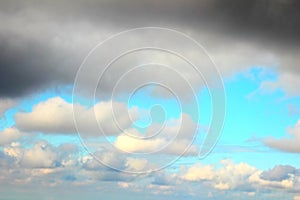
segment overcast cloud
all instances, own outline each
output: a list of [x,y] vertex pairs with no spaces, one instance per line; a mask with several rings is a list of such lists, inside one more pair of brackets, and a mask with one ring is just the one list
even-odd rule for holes
[[[133,0],[117,1],[90,1],[28,1],[24,2],[14,1],[2,1],[0,7],[1,22],[0,35],[1,56],[0,71],[0,97],[17,97],[58,85],[72,84],[77,70],[84,58],[91,48],[111,35],[120,31],[130,28],[145,26],[161,26],[175,29],[189,34],[205,46],[225,76],[232,72],[252,65],[279,66],[279,71],[286,76],[298,76],[300,67],[296,59],[299,52],[300,15],[298,11],[300,6],[298,0],[284,1],[280,0],[246,1],[231,0],[197,1],[192,0],[184,1],[137,1]],[[285,81],[283,76],[277,87],[282,87],[288,91],[292,86]]]

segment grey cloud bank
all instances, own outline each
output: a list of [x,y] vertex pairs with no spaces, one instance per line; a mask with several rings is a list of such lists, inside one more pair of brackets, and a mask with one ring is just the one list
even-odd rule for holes
[[[137,1],[133,0],[117,1],[96,1],[91,0],[87,1],[1,1],[0,6],[1,23],[0,34],[1,57],[0,70],[0,97],[18,97],[59,85],[72,84],[77,70],[83,59],[91,48],[112,34],[129,28],[145,26],[159,26],[172,28],[188,33],[205,46],[225,75],[252,65],[265,65],[269,66],[279,65],[279,72],[287,76],[297,77],[299,73],[299,65],[296,59],[299,52],[299,36],[300,30],[299,1],[294,0],[288,1],[274,0],[248,1],[227,0],[223,1],[217,0],[209,1],[205,0],[199,1],[190,0],[186,1]],[[291,87],[283,77],[280,81],[278,86],[289,90]]]

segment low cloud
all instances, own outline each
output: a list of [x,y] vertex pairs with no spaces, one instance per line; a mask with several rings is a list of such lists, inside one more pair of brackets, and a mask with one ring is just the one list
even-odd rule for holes
[[277,165],[272,169],[263,172],[260,177],[263,179],[267,180],[276,181],[281,181],[287,179],[291,176],[296,174],[297,173],[297,169],[292,166],[286,165]]
[[300,153],[300,144],[299,146],[300,140],[300,120],[299,120],[294,127],[291,127],[287,129],[288,137],[284,138],[277,139],[272,137],[266,138],[263,141],[264,144],[271,148],[286,152],[295,153]]
[[[166,122],[165,126],[162,126],[162,124],[152,124],[147,130],[145,134],[141,133],[136,129],[128,129],[122,134],[117,137],[114,143],[115,147],[122,151],[130,153],[143,153],[154,154],[159,153],[177,155],[182,155],[186,156],[191,155],[197,155],[198,151],[198,147],[193,143],[194,138],[199,132],[197,125],[191,118],[190,115],[182,114],[180,119],[172,119]],[[160,125],[162,127],[161,132],[159,129]],[[155,134],[157,130],[157,135]]]
[[9,144],[13,142],[16,142],[22,135],[22,134],[18,129],[14,128],[8,128],[2,131],[0,131],[0,146],[3,146]]
[[182,169],[184,170],[180,177],[182,180],[194,182],[201,182],[208,186],[212,187],[218,190],[236,190],[248,192],[250,191],[263,190],[267,191],[271,189],[284,189],[295,190],[297,186],[299,180],[299,174],[297,169],[291,166],[284,166],[280,165],[276,166],[272,169],[267,171],[263,171],[258,169],[257,168],[246,163],[240,163],[236,164],[229,160],[221,161],[222,166],[218,168],[212,165],[208,165],[196,164],[186,169],[187,168]]
[[[82,136],[102,136],[103,134],[108,135],[116,135],[120,132],[119,128],[124,129],[131,126],[132,122],[137,116],[137,111],[135,108],[129,109],[126,104],[115,102],[113,105],[116,113],[114,116],[112,112],[112,102],[100,102],[90,108],[77,104],[72,105],[72,104],[59,97],[55,97],[47,100],[45,102],[41,102],[34,106],[31,112],[20,112],[15,115],[16,127],[27,132],[40,132],[46,134],[77,134],[77,129]],[[75,108],[79,117],[75,123],[73,112],[73,105]],[[102,130],[98,127],[98,122],[101,126]],[[118,122],[118,127],[115,123]]]
[[46,140],[41,140],[34,143],[33,147],[28,149],[23,147],[18,143],[13,143],[9,146],[5,147],[3,151],[7,155],[15,159],[15,163],[21,167],[33,169],[31,168],[56,168],[68,163],[66,159],[72,159],[68,156],[77,152],[73,144],[66,144],[62,145],[57,148],[45,141]]
[[[180,191],[191,195],[192,196],[196,195],[200,185],[205,190],[201,192],[213,191],[216,196],[226,191],[236,192],[252,196],[268,194],[270,190],[275,193],[285,191],[296,195],[299,188],[300,178],[299,169],[291,166],[278,165],[269,170],[263,171],[246,163],[235,163],[230,160],[222,160],[220,166],[214,165],[197,164],[190,166],[183,165],[178,174],[171,171],[162,170],[153,174],[129,174],[116,171],[101,164],[94,156],[78,154],[78,148],[71,144],[63,144],[56,147],[44,141],[36,141],[31,148],[25,148],[18,143],[14,143],[4,148],[3,153],[0,150],[0,163],[3,170],[0,171],[0,185],[4,180],[5,184],[10,183],[21,185],[33,185],[38,182],[38,183],[51,188],[58,188],[66,184],[70,187],[101,186],[103,182],[129,190],[133,192],[143,191],[148,189],[157,194],[162,194],[169,195],[173,192]],[[129,171],[146,171],[151,164],[150,160],[145,159],[131,158],[113,153],[108,151],[103,151],[96,153],[97,157],[112,165],[114,165]],[[234,195],[237,193],[229,193],[227,195]]]

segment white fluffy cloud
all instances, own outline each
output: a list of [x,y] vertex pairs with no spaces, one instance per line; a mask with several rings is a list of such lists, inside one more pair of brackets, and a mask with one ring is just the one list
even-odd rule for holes
[[11,144],[9,143],[14,142],[16,141],[20,138],[22,134],[18,129],[14,128],[8,128],[2,131],[0,131],[0,146],[2,145]]
[[[122,175],[122,172],[130,172],[127,174],[131,174],[131,178],[135,178],[134,177],[139,174],[148,172],[154,170],[152,169],[156,169],[156,165],[145,158],[138,158],[132,157],[117,153],[104,150],[105,151],[95,152],[93,156],[89,155],[84,156],[80,158],[80,162],[84,170],[89,171],[89,173],[91,173],[99,171],[113,171]],[[117,171],[122,171],[120,172]]]
[[48,168],[55,167],[57,163],[56,163],[58,159],[58,156],[47,142],[41,141],[37,143],[29,150],[25,150],[23,153],[23,156],[21,162],[24,166],[32,168]]
[[187,172],[182,175],[183,180],[194,181],[211,180],[216,177],[215,176],[215,175],[213,166],[208,165],[204,166],[202,164],[198,163],[190,167],[187,171]]
[[126,132],[117,137],[114,145],[119,149],[126,152],[131,153],[164,153],[176,155],[196,155],[198,149],[196,145],[192,144],[194,136],[194,134],[198,133],[197,125],[192,120],[189,115],[182,114],[181,118],[177,119],[172,119],[167,122],[165,127],[162,127],[162,131],[156,135],[151,131],[156,131],[160,129],[157,128],[158,124],[152,124],[147,130],[145,134],[141,133],[136,129],[129,129],[125,130]]
[[[70,103],[59,97],[55,97],[40,103],[34,106],[32,112],[20,112],[15,115],[16,126],[22,130],[54,134],[71,134],[78,133],[75,126],[76,124],[80,134],[87,135],[93,135],[95,136],[104,134],[103,132],[107,135],[114,135],[120,133],[119,127],[116,126],[116,121],[122,129],[129,127],[132,123],[131,119],[134,120],[137,116],[137,110],[134,108],[128,109],[126,105],[122,103],[114,102],[115,115],[113,117],[110,101],[106,102],[100,102],[90,108],[77,104],[74,105],[79,113],[77,113],[80,117],[78,118],[75,125],[73,113],[73,105]],[[102,130],[98,127],[97,119],[101,126]]]
[[[106,167],[100,163],[92,155],[83,155],[78,157],[74,145],[66,144],[56,147],[44,141],[39,141],[29,148],[24,148],[19,143],[14,143],[4,148],[4,155],[13,159],[11,164],[1,166],[11,170],[0,170],[0,181],[8,181],[20,184],[31,184],[37,181],[47,186],[55,187],[67,183],[73,185],[94,185],[103,181],[108,181],[113,184],[122,188],[128,188],[140,190],[147,188],[157,190],[152,192],[166,191],[173,192],[179,187],[181,192],[192,194],[195,192],[193,187],[196,185],[190,182],[197,182],[197,191],[200,185],[216,193],[225,191],[237,191],[252,196],[257,192],[282,191],[298,192],[300,180],[299,170],[291,166],[276,166],[272,169],[265,171],[260,170],[246,163],[235,163],[229,160],[222,160],[220,166],[210,165],[206,165],[198,163],[192,166],[188,167],[183,166],[181,173],[174,174],[163,170],[151,175],[147,174],[140,175],[134,174],[121,173]],[[103,151],[98,153],[98,157],[106,162],[128,171],[146,171],[151,164],[149,160],[145,159],[131,158],[116,154],[112,152]],[[135,184],[137,180],[146,184]],[[0,153],[0,159],[4,158]],[[294,198],[298,198],[296,194]]]
[[257,188],[261,187],[266,188],[278,188],[287,189],[291,189],[293,188],[295,183],[294,179],[295,178],[291,176],[290,178],[282,180],[283,181],[278,181],[266,180],[260,177],[262,172],[258,171],[249,177],[249,182],[255,185],[256,185]]
[[74,133],[75,131],[74,123],[73,122],[72,105],[59,97],[49,99],[44,102],[39,103],[33,107],[32,112],[21,112],[16,114],[15,118],[16,122],[16,126],[23,130],[28,131],[38,131],[46,133]]
[[135,171],[133,172],[138,171],[136,172],[144,170],[148,168],[149,163],[147,159],[140,159],[132,158],[128,158],[126,162],[126,167],[131,171]]
[[[290,173],[290,171],[285,170],[285,167],[281,166],[276,166],[271,170],[267,171],[263,171],[256,168],[246,163],[242,163],[236,164],[229,160],[224,160],[220,162],[223,165],[219,168],[209,165],[196,164],[187,169],[185,168],[180,178],[186,181],[194,181],[203,182],[212,187],[219,190],[230,190],[237,189],[246,191],[253,190],[266,190],[278,188],[283,189],[292,189],[296,187],[297,183],[297,178],[300,175],[296,173],[296,168],[294,173]],[[273,174],[273,171],[278,171],[278,168],[283,169],[278,173]],[[268,173],[272,173],[272,177],[265,175]]]
[[27,168],[53,168],[69,164],[68,160],[72,158],[68,155],[75,153],[77,148],[72,144],[65,144],[58,147],[55,147],[44,140],[40,140],[35,143],[31,148],[25,148],[18,143],[13,143],[9,146],[5,147],[3,151],[8,156],[14,159],[16,164],[22,167]]

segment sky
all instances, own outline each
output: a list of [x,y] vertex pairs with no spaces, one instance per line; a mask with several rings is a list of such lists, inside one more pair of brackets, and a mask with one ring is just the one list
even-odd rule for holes
[[147,199],[152,200],[187,199],[216,200],[222,199],[300,200],[300,188],[300,67],[299,63],[300,47],[300,2],[296,0],[141,0],[90,0],[34,1],[2,0],[0,6],[0,200],[35,199],[51,200],[58,199]]

